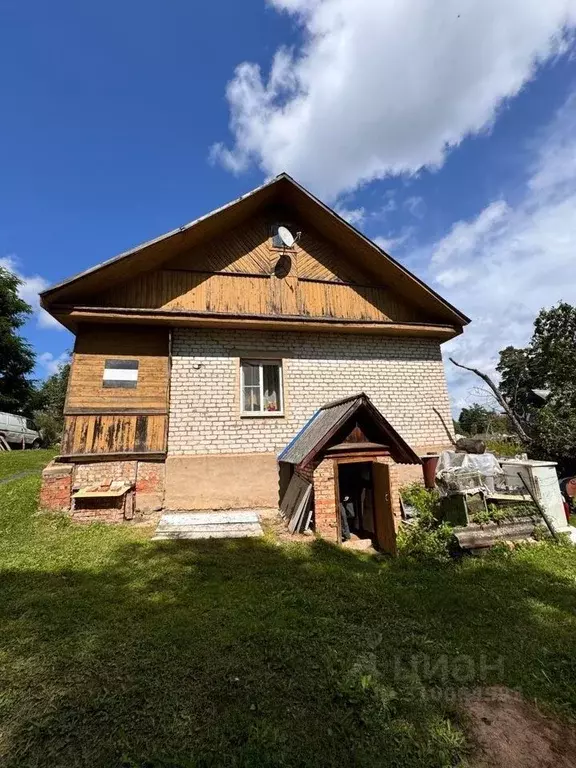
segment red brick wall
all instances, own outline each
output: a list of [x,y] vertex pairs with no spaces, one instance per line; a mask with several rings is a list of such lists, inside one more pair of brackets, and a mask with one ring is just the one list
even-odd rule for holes
[[43,470],[42,477],[42,482],[40,494],[40,508],[61,511],[66,511],[70,510],[71,500],[73,469],[72,465],[63,465],[52,462]]
[[133,496],[132,492],[128,492],[127,497],[113,497],[109,499],[80,499],[75,501],[75,506],[72,517],[75,522],[88,523],[92,522],[121,523],[125,519],[124,512],[124,506],[126,502],[131,506]]
[[335,463],[333,459],[324,459],[316,468],[314,472],[314,516],[316,533],[322,537],[333,542],[338,542],[338,512],[336,504],[335,479]]
[[81,522],[101,521],[106,522],[121,522],[125,519],[132,519],[135,511],[145,513],[162,508],[164,493],[164,462],[158,461],[126,461],[85,462],[74,464],[60,464],[52,463],[43,471],[40,501],[41,508],[68,511],[72,508],[72,491],[88,485],[123,480],[132,484],[135,490],[128,493],[126,499],[107,499],[76,500],[72,516],[74,520]]
[[165,465],[163,461],[139,461],[137,466],[136,483],[135,487],[136,495],[135,503],[137,511],[144,513],[162,509],[164,498],[165,472]]

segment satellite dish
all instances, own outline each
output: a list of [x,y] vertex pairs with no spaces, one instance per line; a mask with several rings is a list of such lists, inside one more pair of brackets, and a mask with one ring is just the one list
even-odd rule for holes
[[289,229],[284,226],[279,226],[277,232],[280,239],[285,247],[290,248],[293,246],[296,241]]

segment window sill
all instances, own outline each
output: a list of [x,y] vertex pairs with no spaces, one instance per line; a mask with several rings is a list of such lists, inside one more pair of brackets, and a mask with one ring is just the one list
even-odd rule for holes
[[274,411],[276,412],[241,412],[240,415],[241,418],[284,418],[285,414],[282,412]]

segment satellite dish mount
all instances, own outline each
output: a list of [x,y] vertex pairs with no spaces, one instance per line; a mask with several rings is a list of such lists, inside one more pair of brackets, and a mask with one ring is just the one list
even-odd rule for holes
[[280,239],[282,243],[284,248],[292,248],[297,241],[298,237],[300,233],[299,232],[295,238],[287,227],[283,226],[279,226],[277,232]]
[[295,237],[287,227],[280,225],[277,230],[277,235],[282,245],[282,254],[274,268],[274,273],[278,277],[285,277],[290,271],[292,262],[290,256],[286,253],[286,249],[292,249],[295,244],[300,238],[302,232],[297,232]]

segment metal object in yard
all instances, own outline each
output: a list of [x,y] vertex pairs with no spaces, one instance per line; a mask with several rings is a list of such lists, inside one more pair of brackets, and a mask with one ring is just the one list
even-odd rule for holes
[[557,541],[557,534],[543,507],[527,483],[523,476],[519,471],[518,475],[531,498],[533,502],[539,511],[547,526],[553,538]]

